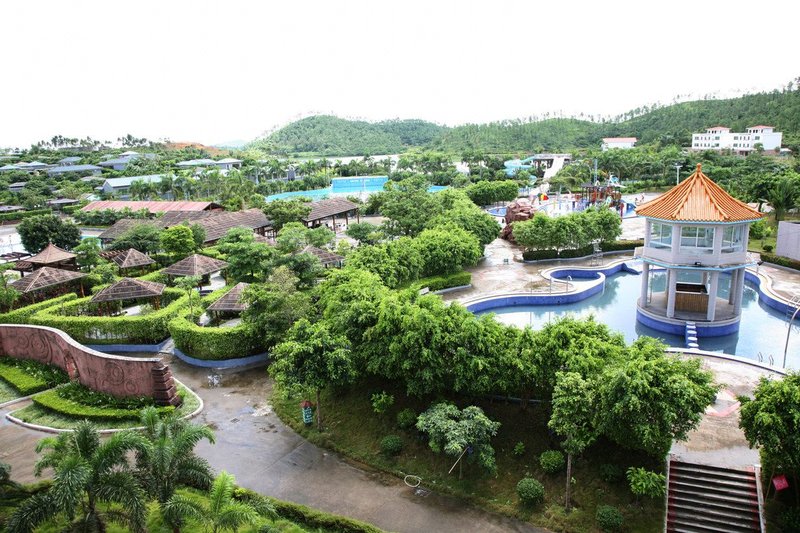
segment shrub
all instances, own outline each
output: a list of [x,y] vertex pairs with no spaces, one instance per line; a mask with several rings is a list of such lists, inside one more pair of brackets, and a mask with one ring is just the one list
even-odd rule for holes
[[394,399],[393,395],[387,393],[382,391],[382,392],[371,395],[371,401],[374,412],[378,414],[382,414],[386,412],[394,403]]
[[467,272],[458,272],[458,273],[442,276],[435,276],[419,279],[410,286],[415,290],[418,290],[427,287],[431,291],[437,291],[449,288],[470,285],[471,283],[471,273]]
[[55,389],[60,397],[83,405],[97,407],[124,409],[138,411],[150,406],[155,406],[155,402],[152,397],[144,396],[118,397],[98,391],[93,390],[77,382],[73,382],[62,385]]
[[762,247],[763,251],[768,253],[773,251],[774,248],[773,245],[768,244],[764,244]]
[[21,220],[32,217],[37,216],[44,215],[48,215],[52,214],[52,209],[39,209],[35,210],[20,212],[4,213],[0,214],[0,222]]
[[638,240],[619,240],[606,242],[602,242],[600,245],[603,252],[615,251],[632,250],[645,244],[643,239]]
[[656,498],[664,496],[666,489],[666,479],[664,475],[656,472],[652,472],[643,468],[631,467],[627,470],[627,477],[630,484],[630,488],[632,493],[637,496],[647,496],[651,498]]
[[778,520],[783,530],[787,532],[795,532],[800,531],[800,507],[790,507],[781,512]]
[[[66,416],[81,419],[110,420],[138,420],[140,416],[140,410],[136,410],[108,407],[99,407],[86,405],[67,399],[62,398],[59,394],[58,389],[53,389],[38,394],[32,397],[33,402],[40,406]],[[172,406],[159,408],[159,411],[166,413],[175,409]]]
[[625,474],[624,469],[620,465],[607,463],[604,463],[599,466],[599,476],[601,480],[610,483],[614,483],[622,480]]
[[44,364],[36,361],[16,359],[8,357],[0,357],[0,378],[6,381],[24,396],[36,393],[68,381],[68,376],[64,371],[56,367]]
[[413,409],[409,408],[405,408],[398,413],[396,418],[398,427],[405,430],[413,427],[416,425],[417,417],[417,413]]
[[549,450],[541,453],[539,460],[541,468],[548,474],[554,474],[562,470],[565,466],[565,459],[563,453],[557,450]]
[[519,481],[516,488],[519,499],[525,505],[535,505],[542,502],[544,499],[544,487],[538,480],[531,478],[524,478]]
[[766,252],[766,245],[764,248],[764,252],[760,254],[762,260],[771,263],[793,269],[800,270],[800,261],[770,253]]
[[396,456],[401,452],[403,447],[403,443],[400,437],[395,435],[388,435],[382,439],[380,445],[382,453],[387,456]]
[[38,312],[44,309],[72,301],[79,297],[74,293],[69,293],[61,296],[21,307],[5,313],[0,313],[0,323],[5,324],[25,324],[29,323],[29,317]]
[[512,452],[514,456],[520,457],[525,454],[526,448],[524,443],[520,441],[521,442],[517,442],[513,449],[513,452]]
[[597,507],[596,518],[598,525],[602,531],[611,533],[613,532],[620,531],[623,525],[624,519],[622,514],[616,507],[608,505],[601,505]]

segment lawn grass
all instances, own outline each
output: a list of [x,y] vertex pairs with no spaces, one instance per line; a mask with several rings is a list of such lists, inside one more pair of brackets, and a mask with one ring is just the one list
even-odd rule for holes
[[[23,421],[28,423],[60,429],[72,429],[82,419],[65,415],[36,404],[32,404],[24,408],[12,412],[11,414]],[[179,391],[184,391],[184,403],[175,411],[182,417],[195,411],[200,404],[200,399],[194,392],[180,384]],[[126,429],[140,426],[140,422],[136,420],[109,420],[96,420],[95,424],[101,429]]]
[[[404,392],[388,382],[369,382],[349,389],[325,392],[321,399],[325,427],[323,432],[316,431],[315,423],[306,428],[300,419],[299,397],[286,397],[276,394],[272,399],[276,413],[293,428],[311,441],[382,470],[398,475],[413,474],[422,477],[422,486],[458,496],[490,510],[519,518],[554,531],[579,532],[597,531],[595,520],[596,506],[604,504],[617,506],[625,516],[627,532],[653,532],[663,528],[664,503],[662,499],[635,501],[624,478],[611,484],[600,479],[600,466],[605,463],[618,465],[621,473],[630,466],[644,466],[652,470],[663,471],[663,464],[605,441],[597,444],[575,461],[573,472],[573,512],[564,513],[563,499],[566,480],[564,472],[553,475],[546,475],[539,465],[539,454],[558,445],[546,428],[547,413],[544,407],[531,405],[525,411],[517,404],[498,401],[458,401],[460,408],[470,403],[481,406],[490,418],[503,424],[493,442],[497,459],[497,475],[483,473],[476,465],[464,464],[462,480],[458,476],[458,467],[447,475],[456,458],[431,452],[425,438],[414,429],[403,431],[396,426],[396,413],[407,406],[420,413],[432,402],[405,397]],[[532,509],[522,508],[517,501],[516,485],[521,478],[530,476],[540,480],[546,489],[545,503]],[[383,390],[394,395],[395,403],[386,415],[378,415],[373,412],[369,399],[370,395]],[[380,440],[391,433],[400,436],[405,446],[399,457],[389,458],[380,453]],[[518,441],[524,444],[525,452],[521,457],[511,453]]]

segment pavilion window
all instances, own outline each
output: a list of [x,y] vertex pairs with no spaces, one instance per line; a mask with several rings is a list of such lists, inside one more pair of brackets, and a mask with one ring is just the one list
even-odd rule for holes
[[714,228],[694,226],[685,226],[681,228],[681,239],[680,244],[681,252],[694,253],[709,254],[713,252]]
[[730,226],[725,228],[723,232],[722,249],[721,248],[722,253],[730,253],[739,252],[744,249],[743,237],[744,233],[744,228],[741,224],[734,226]]
[[649,247],[663,249],[671,249],[672,245],[672,225],[655,222],[651,223]]

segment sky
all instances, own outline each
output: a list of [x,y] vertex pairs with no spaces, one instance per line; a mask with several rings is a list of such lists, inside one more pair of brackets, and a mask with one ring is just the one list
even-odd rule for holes
[[450,125],[527,117],[552,112],[614,115],[656,101],[668,103],[677,95],[730,95],[782,87],[798,76],[796,31],[800,2],[779,0],[760,5],[736,0],[569,1],[437,0],[306,1],[182,0],[93,1],[3,0],[0,48],[4,53],[0,113],[0,146],[25,146],[56,135],[112,140],[129,133],[137,137],[213,144],[252,139],[303,116],[322,113],[369,120],[419,118]]

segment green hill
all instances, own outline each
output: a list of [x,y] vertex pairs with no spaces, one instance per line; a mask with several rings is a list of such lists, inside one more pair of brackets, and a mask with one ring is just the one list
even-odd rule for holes
[[400,153],[412,147],[426,145],[439,136],[443,127],[432,123],[420,120],[392,120],[373,123],[362,121],[349,120],[327,115],[319,115],[305,118],[292,123],[250,144],[248,148],[260,149],[273,154],[305,154],[346,156],[350,155],[383,154]]
[[714,125],[724,125],[743,132],[746,127],[761,124],[771,125],[784,133],[784,145],[794,147],[800,143],[800,90],[777,91],[754,94],[732,99],[692,101],[651,109],[643,113],[638,109],[622,116],[632,117],[622,121],[593,122],[571,118],[557,118],[539,121],[512,120],[481,124],[470,124],[449,128],[421,120],[393,120],[374,123],[342,119],[334,116],[313,116],[294,122],[249,145],[269,153],[299,155],[368,155],[398,153],[414,147],[430,148],[458,154],[473,149],[494,153],[561,151],[599,146],[602,136],[636,136],[642,144],[656,143],[689,146],[692,134]]

